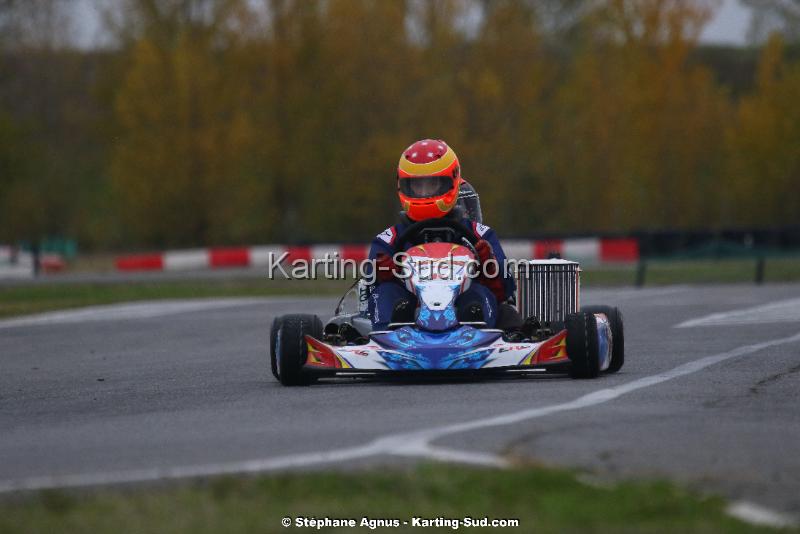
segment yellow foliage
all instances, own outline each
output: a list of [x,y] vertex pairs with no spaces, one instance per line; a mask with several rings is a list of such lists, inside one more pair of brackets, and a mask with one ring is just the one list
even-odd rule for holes
[[163,48],[146,39],[137,43],[131,55],[131,66],[116,100],[116,111],[121,133],[115,146],[112,173],[129,229],[138,239],[159,243],[186,242],[194,239],[210,242],[230,236],[230,226],[244,206],[231,205],[259,195],[254,183],[239,182],[247,158],[255,143],[255,132],[246,111],[248,96],[237,80],[224,75],[220,60],[207,42],[187,34],[180,37],[174,48]]
[[800,213],[800,108],[797,104],[800,99],[800,64],[787,65],[783,57],[783,44],[776,35],[765,46],[760,59],[757,88],[755,94],[743,98],[739,107],[736,124],[727,131],[730,184],[729,209],[741,223],[765,226],[778,224],[797,223]]
[[718,154],[728,110],[727,99],[704,68],[688,64],[686,56],[694,26],[702,14],[679,2],[670,11],[664,2],[611,0],[606,7],[605,18],[607,26],[598,26],[598,35],[613,38],[595,39],[575,59],[569,77],[558,90],[552,154],[554,177],[559,184],[558,197],[562,201],[567,226],[587,231],[621,231],[649,227],[662,228],[691,227],[717,221],[717,207],[713,203]]
[[[595,3],[569,56],[548,47],[540,32],[535,4],[524,0],[415,2],[375,0],[273,0],[262,3],[226,0],[225,18],[210,24],[163,25],[156,37],[144,33],[127,52],[127,68],[114,100],[117,128],[111,171],[129,238],[151,245],[315,240],[362,241],[395,220],[395,166],[401,150],[417,138],[445,138],[460,156],[465,177],[479,189],[487,220],[504,235],[527,235],[541,231],[629,231],[637,229],[706,227],[745,222],[776,224],[796,221],[798,207],[798,66],[788,66],[775,43],[767,47],[762,58],[757,92],[737,105],[704,67],[690,59],[698,36],[717,0],[605,0]],[[459,29],[478,12],[479,23],[473,35]],[[255,5],[268,5],[267,12],[255,13]]]

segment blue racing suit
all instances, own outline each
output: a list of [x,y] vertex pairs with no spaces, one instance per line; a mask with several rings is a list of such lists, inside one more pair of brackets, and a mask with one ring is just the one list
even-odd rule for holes
[[[369,296],[368,307],[374,331],[387,329],[395,304],[401,299],[406,298],[412,303],[416,301],[416,297],[408,291],[399,279],[383,282],[377,282]],[[473,230],[477,239],[484,239],[491,245],[503,277],[504,301],[515,294],[515,282],[513,276],[505,270],[506,256],[494,231],[488,226],[466,219],[461,219],[462,224]],[[497,319],[498,300],[493,293],[476,279],[467,291],[458,297],[455,305],[460,308],[479,302],[483,311],[485,321],[489,327],[494,327]],[[410,226],[411,222],[402,222],[383,231],[374,238],[370,246],[369,259],[375,260],[378,254],[385,254],[392,257],[399,252],[394,245],[397,238]]]

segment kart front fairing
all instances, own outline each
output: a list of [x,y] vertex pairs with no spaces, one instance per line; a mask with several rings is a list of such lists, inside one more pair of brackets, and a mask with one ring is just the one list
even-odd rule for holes
[[481,330],[468,325],[464,325],[446,332],[427,332],[411,326],[406,326],[393,331],[376,333],[370,336],[369,343],[362,345],[332,346],[306,335],[308,347],[307,369],[346,371],[392,371],[471,370],[510,367],[537,367],[567,362],[565,330],[544,341],[535,343],[510,343],[502,340],[502,332],[495,330]]

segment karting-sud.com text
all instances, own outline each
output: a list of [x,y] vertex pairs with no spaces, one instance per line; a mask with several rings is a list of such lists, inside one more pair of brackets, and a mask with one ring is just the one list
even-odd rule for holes
[[374,259],[366,259],[359,261],[339,257],[338,253],[326,253],[323,257],[307,259],[299,258],[290,261],[288,251],[281,254],[270,253],[267,265],[268,279],[316,280],[320,279],[343,280],[360,278],[372,285],[379,276],[379,272],[391,271],[394,276],[402,281],[414,275],[421,279],[445,279],[450,280],[463,277],[474,278],[481,277],[492,278],[515,272],[520,264],[527,263],[527,260],[505,259],[501,264],[494,257],[479,265],[478,260],[451,255],[443,258],[424,258],[414,257],[402,252],[395,254],[392,258],[393,267],[377,264]]

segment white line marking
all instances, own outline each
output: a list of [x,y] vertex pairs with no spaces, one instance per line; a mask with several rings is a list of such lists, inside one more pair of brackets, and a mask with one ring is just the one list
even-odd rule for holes
[[569,402],[540,407],[488,418],[381,437],[364,445],[327,451],[282,456],[263,459],[202,465],[60,476],[44,476],[0,481],[0,492],[86,486],[239,473],[256,473],[359,459],[380,455],[424,457],[440,460],[494,466],[505,466],[507,461],[492,454],[450,450],[435,446],[431,443],[446,436],[479,429],[513,424],[562,412],[597,406],[629,393],[697,372],[720,362],[758,352],[765,349],[800,341],[800,333],[792,336],[740,347],[727,352],[709,356],[680,365],[670,370],[609,388],[594,391]]
[[776,528],[788,528],[796,525],[798,523],[791,516],[774,511],[757,504],[743,501],[739,501],[730,504],[726,509],[726,513],[733,517],[754,525],[766,526]]
[[764,305],[714,314],[686,321],[675,326],[675,328],[685,328],[703,326],[716,326],[795,322],[800,322],[800,298],[769,303]]
[[0,320],[0,329],[7,328],[43,325],[68,324],[91,322],[128,320],[159,317],[169,315],[200,311],[227,308],[272,302],[267,298],[244,298],[169,300],[163,300],[87,307],[76,309],[50,312],[10,319]]

